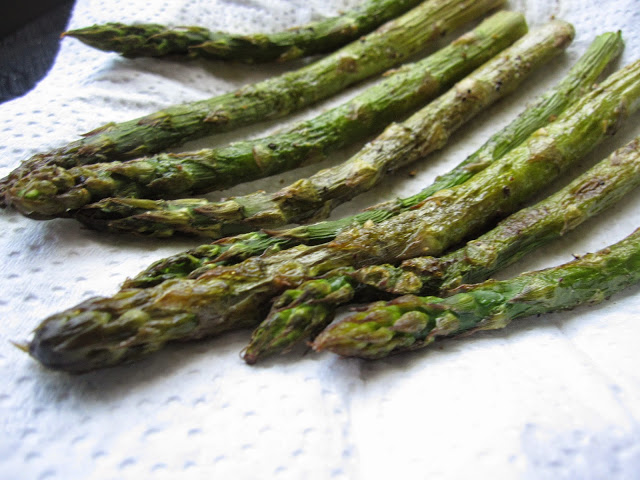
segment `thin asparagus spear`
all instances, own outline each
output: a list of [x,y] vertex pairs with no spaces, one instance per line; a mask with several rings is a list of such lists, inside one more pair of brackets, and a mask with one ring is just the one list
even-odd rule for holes
[[448,298],[405,296],[389,302],[374,303],[367,308],[329,327],[316,338],[312,347],[317,350],[329,350],[340,355],[374,359],[402,351],[427,347],[439,337],[447,337],[506,327],[511,321],[523,317],[570,309],[583,304],[598,304],[623,289],[640,282],[640,228],[623,240],[594,254],[589,254],[563,265],[543,270],[526,273],[505,281],[490,280],[476,285],[465,285],[456,290],[456,294]]
[[[119,124],[109,123],[87,134],[81,139],[47,153],[37,154],[25,162],[0,183],[0,198],[4,197],[7,186],[28,172],[47,165],[55,165],[65,168],[92,163],[134,158],[157,152],[195,138],[230,130],[264,120],[282,117],[332,95],[348,86],[398,64],[424,48],[427,43],[502,4],[505,0],[429,0],[400,17],[383,25],[379,29],[324,58],[300,69],[254,84],[245,86],[236,91],[208,99],[169,107],[149,115]],[[37,192],[33,191],[29,194],[36,198]]]
[[483,227],[501,214],[506,215],[546,185],[609,135],[613,135],[628,116],[640,108],[640,60],[611,76],[597,88],[567,110],[554,122],[532,134],[527,141],[462,185],[438,192],[415,209],[396,216],[376,225],[372,222],[346,230],[328,244],[309,247],[302,245],[271,255],[250,258],[237,265],[209,270],[195,279],[174,279],[146,289],[125,289],[110,298],[95,298],[45,320],[37,329],[28,347],[31,354],[47,367],[70,371],[84,371],[118,364],[157,350],[170,341],[195,339],[256,325],[262,318],[270,299],[288,289],[338,268],[358,268],[376,263],[387,263],[427,254],[436,255]]
[[53,166],[41,168],[16,181],[7,193],[13,205],[22,212],[42,218],[62,215],[105,197],[117,196],[147,198],[177,197],[224,188],[294,168],[303,163],[322,160],[329,152],[381,130],[383,126],[434,98],[464,76],[487,61],[527,32],[526,22],[520,13],[498,12],[475,29],[443,49],[415,64],[406,65],[390,74],[387,78],[344,104],[328,111],[311,120],[300,123],[283,133],[256,140],[238,142],[226,147],[179,154],[160,154],[153,157],[121,162],[99,163],[67,169]]
[[379,222],[416,205],[440,189],[460,184],[522,142],[533,132],[549,122],[552,117],[556,117],[569,105],[586,94],[606,66],[619,55],[623,47],[620,33],[606,33],[597,37],[577,63],[571,68],[566,77],[553,88],[544,94],[536,104],[528,108],[506,127],[492,136],[481,148],[452,170],[416,195],[378,206],[351,217],[293,228],[285,231],[255,232],[222,239],[212,244],[205,244],[183,253],[158,261],[134,278],[125,283],[124,288],[152,286],[170,278],[183,278],[192,275],[197,276],[205,269],[239,262],[250,257],[291,247],[301,243],[308,244],[324,243],[333,239],[343,229],[354,224],[362,224],[367,221]]
[[178,232],[203,235],[216,238],[262,228],[273,228],[327,214],[338,205],[374,187],[390,172],[423,158],[446,144],[451,134],[489,106],[513,91],[533,71],[564,50],[573,37],[573,27],[565,22],[554,21],[532,32],[467,76],[447,92],[402,123],[393,123],[379,136],[346,162],[335,167],[323,170],[306,179],[302,179],[274,193],[259,192],[218,202],[209,202],[203,199],[182,199],[170,201],[155,201],[136,199],[107,200],[84,208],[77,213],[76,218],[92,228],[165,236]]
[[169,27],[157,24],[139,24],[107,23],[64,32],[62,36],[73,37],[92,47],[105,51],[114,51],[131,58],[140,57],[156,57],[168,55],[187,55],[252,63],[274,61],[287,61],[304,56],[330,52],[347,43],[356,39],[417,5],[421,0],[366,0],[360,5],[337,16],[279,32],[242,35],[210,30],[199,26]]
[[420,257],[407,260],[398,268],[388,265],[375,265],[364,267],[353,273],[340,271],[303,283],[299,288],[285,291],[275,302],[269,315],[254,332],[250,343],[243,352],[243,359],[251,364],[268,355],[289,350],[297,343],[312,337],[330,323],[338,307],[353,300],[357,288],[364,284],[395,294],[433,294],[439,290],[441,295],[446,295],[463,283],[476,283],[490,278],[493,273],[515,262],[532,251],[558,238],[615,203],[640,184],[640,136],[602,161],[561,190],[537,204],[514,213],[489,232],[470,242],[464,247],[442,257]]

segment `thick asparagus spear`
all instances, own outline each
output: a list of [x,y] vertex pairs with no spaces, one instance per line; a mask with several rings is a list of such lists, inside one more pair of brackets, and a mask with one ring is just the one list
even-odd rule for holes
[[286,291],[276,300],[269,315],[254,332],[250,343],[242,355],[248,363],[253,363],[268,355],[288,350],[298,342],[310,338],[330,323],[338,307],[353,300],[357,288],[363,284],[396,294],[417,294],[426,295],[438,292],[446,294],[463,283],[476,283],[487,279],[498,270],[513,263],[532,251],[561,236],[615,203],[631,190],[640,184],[640,136],[618,150],[555,194],[533,206],[514,213],[489,232],[470,242],[464,247],[442,257],[419,257],[405,261],[400,269],[389,265],[372,265],[358,270],[354,273],[338,271],[321,279],[309,280],[296,289]]
[[386,23],[377,30],[326,57],[296,71],[286,73],[217,97],[169,107],[149,115],[119,124],[109,123],[87,134],[81,139],[47,153],[38,154],[27,160],[0,183],[0,197],[4,197],[6,187],[26,173],[46,165],[56,165],[65,168],[92,163],[133,158],[162,150],[189,140],[269,119],[279,118],[332,95],[348,86],[382,71],[410,57],[444,32],[452,30],[502,4],[505,0],[428,0],[397,19]]
[[309,247],[301,245],[268,256],[252,257],[237,265],[212,269],[193,279],[174,279],[146,289],[125,289],[110,298],[95,298],[47,319],[37,328],[28,348],[31,354],[49,368],[71,371],[83,371],[117,364],[157,350],[170,341],[195,339],[257,324],[261,320],[270,299],[288,289],[338,268],[358,268],[376,263],[387,263],[427,254],[436,255],[483,227],[501,214],[506,215],[568,168],[608,135],[613,135],[626,118],[640,107],[640,60],[614,74],[580,101],[565,111],[556,121],[532,134],[527,141],[463,184],[437,193],[415,209],[398,215],[376,225],[372,222],[346,230],[328,244]]
[[446,144],[451,134],[490,105],[510,93],[534,70],[562,51],[573,37],[573,28],[565,22],[554,21],[532,32],[463,79],[447,92],[402,123],[393,123],[379,136],[346,162],[332,168],[325,169],[308,178],[300,180],[273,193],[258,192],[220,202],[212,202],[202,199],[182,199],[170,201],[155,201],[135,199],[106,200],[80,210],[76,215],[79,220],[93,228],[166,236],[179,232],[199,234],[217,238],[261,228],[273,228],[327,214],[338,205],[374,187],[390,172],[423,158]]
[[337,16],[275,33],[259,33],[243,35],[214,31],[199,26],[172,27],[156,24],[137,24],[107,23],[64,32],[63,36],[74,37],[88,45],[101,50],[117,52],[127,57],[154,57],[177,54],[245,62],[287,61],[304,56],[330,52],[347,43],[356,39],[417,5],[421,0],[365,0],[362,4]]
[[623,45],[620,33],[606,33],[597,37],[577,63],[572,67],[565,78],[541,97],[537,103],[527,109],[505,128],[491,137],[481,148],[452,170],[416,195],[378,206],[356,215],[333,221],[327,221],[282,231],[266,232],[255,232],[222,239],[215,243],[202,245],[196,248],[159,261],[133,279],[127,281],[124,287],[142,287],[151,286],[171,278],[182,278],[191,275],[197,276],[202,270],[224,264],[236,263],[245,259],[265,252],[289,248],[300,243],[309,244],[323,243],[331,240],[342,230],[353,224],[361,224],[367,221],[379,222],[414,206],[440,189],[460,184],[522,142],[533,132],[549,122],[551,118],[557,116],[570,104],[585,94],[605,68],[621,52]]
[[520,13],[498,12],[471,32],[420,62],[404,66],[390,74],[387,78],[344,104],[328,111],[311,120],[300,123],[283,133],[256,140],[238,142],[226,147],[179,154],[160,154],[153,157],[121,162],[99,163],[67,169],[53,166],[41,168],[18,180],[7,192],[12,204],[21,211],[39,218],[61,215],[103,198],[113,196],[151,198],[176,197],[224,188],[294,168],[303,163],[322,160],[329,152],[381,130],[385,125],[437,96],[458,80],[484,63],[526,33],[526,22]]
[[563,235],[616,202],[629,191],[640,184],[640,136],[565,187],[560,191],[535,205],[524,209],[510,216],[489,232],[469,242],[462,248],[441,257],[419,257],[407,260],[398,268],[388,265],[365,267],[352,274],[357,281],[397,294],[429,294],[435,292],[445,294],[462,284],[476,283],[485,280],[498,270],[510,265],[532,251]]
[[623,240],[594,254],[590,254],[560,266],[523,274],[506,281],[491,280],[477,285],[465,285],[456,290],[456,294],[448,298],[405,296],[387,303],[381,301],[329,327],[318,336],[312,345],[317,350],[329,350],[341,355],[374,359],[405,350],[413,350],[428,346],[439,337],[447,337],[484,330],[504,328],[514,319],[574,308],[579,305],[600,303],[612,295],[640,281],[640,228]]

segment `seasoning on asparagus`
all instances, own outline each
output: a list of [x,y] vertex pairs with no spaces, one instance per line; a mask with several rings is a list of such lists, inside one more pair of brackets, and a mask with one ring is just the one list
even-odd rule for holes
[[327,221],[286,230],[269,232],[260,231],[224,238],[211,244],[206,244],[157,262],[134,278],[127,281],[124,286],[144,288],[171,278],[184,278],[192,275],[197,276],[205,269],[239,262],[250,257],[291,247],[301,243],[314,244],[329,242],[342,230],[354,224],[362,224],[367,221],[379,222],[416,205],[440,189],[462,183],[519,144],[537,129],[548,123],[551,118],[556,117],[569,105],[586,94],[608,64],[621,53],[623,45],[620,33],[605,33],[595,39],[585,53],[557,86],[545,93],[537,103],[528,108],[509,125],[495,134],[477,151],[448,173],[440,177],[417,195],[380,205],[356,215],[333,221]]
[[[24,162],[0,183],[0,200],[4,197],[7,186],[28,172],[47,165],[54,165],[66,168],[93,163],[135,158],[181,144],[188,140],[234,129],[268,119],[279,118],[326,98],[355,83],[398,64],[424,48],[427,43],[502,4],[505,0],[429,0],[396,19],[385,24],[378,29],[326,57],[300,69],[250,85],[245,86],[236,91],[208,99],[169,107],[146,116],[122,123],[107,124],[87,134],[81,139],[49,152],[37,154]],[[31,191],[32,200],[36,199],[39,192]]]
[[64,32],[62,36],[73,37],[92,47],[109,52],[117,52],[126,57],[156,57],[170,55],[185,55],[250,63],[274,61],[286,61],[305,56],[330,52],[356,39],[417,5],[423,0],[365,0],[360,5],[337,16],[325,19],[275,33],[258,33],[243,35],[211,30],[198,26],[169,27],[157,24],[139,24],[107,23]]
[[490,280],[476,285],[465,285],[456,290],[456,294],[447,298],[404,296],[387,303],[374,303],[366,309],[330,326],[317,337],[313,344],[315,350],[329,350],[340,355],[376,359],[402,351],[419,349],[431,344],[440,337],[448,337],[480,331],[505,328],[513,319],[570,309],[583,304],[598,304],[614,294],[640,281],[640,228],[625,239],[593,254],[589,254],[560,266],[526,273],[505,281]]
[[218,238],[261,228],[272,228],[328,214],[333,208],[378,184],[388,173],[423,158],[446,145],[451,134],[489,106],[515,90],[530,73],[564,50],[573,36],[573,28],[565,22],[554,21],[532,32],[463,79],[447,92],[402,123],[392,123],[381,135],[344,163],[321,171],[308,178],[299,180],[273,193],[258,192],[220,202],[210,202],[204,199],[181,199],[170,201],[155,201],[136,199],[106,200],[80,210],[75,217],[92,228],[165,236],[178,232],[203,235]]
[[445,296],[460,284],[475,283],[489,279],[493,273],[513,263],[532,251],[561,236],[615,203],[640,184],[640,136],[602,161],[558,192],[537,204],[514,213],[489,232],[470,242],[464,247],[442,257],[422,257],[406,260],[399,269],[389,265],[375,265],[361,268],[354,273],[342,271],[333,272],[324,278],[311,280],[294,289],[285,291],[275,302],[269,315],[254,332],[250,343],[243,352],[243,359],[251,364],[268,355],[289,350],[297,343],[312,337],[330,323],[338,307],[352,301],[355,297],[361,302],[357,289],[367,285],[395,294],[433,294],[438,291]]
[[532,134],[527,141],[462,185],[438,192],[415,209],[398,215],[376,225],[372,222],[346,230],[328,244],[315,246],[300,245],[272,255],[250,258],[239,264],[212,269],[193,279],[169,280],[147,289],[124,289],[112,297],[90,299],[73,308],[45,319],[37,329],[28,347],[31,354],[47,367],[69,371],[83,371],[115,365],[161,349],[167,342],[195,339],[256,325],[262,319],[270,300],[284,291],[336,269],[392,262],[422,255],[436,255],[495,220],[500,214],[507,215],[564,171],[609,135],[613,135],[627,117],[640,107],[640,60],[612,75],[580,101],[565,111],[556,121]]
[[526,33],[527,27],[523,15],[511,12],[498,12],[471,32],[420,62],[405,66],[393,72],[385,79],[344,104],[328,111],[311,120],[302,122],[283,133],[256,140],[237,142],[227,147],[177,154],[166,154],[124,162],[99,163],[67,169],[53,166],[41,168],[15,182],[7,194],[17,209],[40,218],[62,215],[105,197],[170,198],[225,188],[247,181],[268,176],[325,158],[328,153],[349,143],[365,138],[393,120],[415,109],[443,92],[455,82],[487,61]]

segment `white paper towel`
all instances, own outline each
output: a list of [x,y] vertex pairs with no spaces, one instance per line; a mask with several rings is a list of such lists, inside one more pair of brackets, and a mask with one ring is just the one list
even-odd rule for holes
[[[598,306],[517,322],[505,330],[444,343],[438,348],[373,363],[297,352],[250,368],[237,357],[249,334],[240,332],[203,342],[175,346],[136,364],[75,377],[46,371],[8,342],[24,339],[42,318],[91,296],[112,294],[120,283],[155,260],[195,245],[193,240],[152,241],[105,235],[85,230],[71,221],[34,222],[9,211],[0,214],[1,281],[0,314],[0,479],[336,478],[341,479],[413,478],[634,479],[640,471],[640,352],[636,343],[640,335],[638,288],[633,288]],[[8,173],[21,159],[75,139],[77,135],[110,121],[125,121],[174,103],[209,97],[289,68],[237,66],[205,61],[181,62],[146,59],[129,60],[94,50],[66,38],[53,69],[33,92],[0,107],[0,174]],[[574,22],[578,37],[567,53],[525,84],[522,90],[486,113],[453,139],[447,148],[418,169],[416,178],[402,172],[371,193],[337,210],[335,217],[385,198],[412,193],[470,153],[561,76],[599,32],[622,29],[627,46],[619,66],[640,58],[640,3],[636,0],[515,0],[509,8],[525,12],[531,25],[542,23],[552,15]],[[111,21],[195,24],[241,32],[274,30],[327,16],[356,4],[358,0],[253,0],[113,1],[77,0],[70,28]],[[572,254],[595,250],[624,237],[640,224],[640,193],[636,193],[611,210],[504,272],[503,277],[569,260]],[[583,169],[640,133],[637,114],[623,129],[582,163]],[[284,125],[280,121],[186,145],[221,144],[233,139],[261,135]],[[222,195],[276,186],[317,170],[316,166],[239,187]],[[353,94],[353,90],[295,117],[307,117]],[[325,163],[336,163],[357,150],[356,146]]]

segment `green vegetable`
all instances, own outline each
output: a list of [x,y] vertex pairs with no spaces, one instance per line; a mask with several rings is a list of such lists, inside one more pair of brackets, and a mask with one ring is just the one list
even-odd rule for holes
[[394,294],[431,294],[438,291],[445,294],[462,284],[479,282],[491,277],[493,273],[515,262],[532,251],[556,239],[617,202],[640,184],[640,136],[617,151],[558,192],[537,204],[514,213],[489,232],[469,242],[462,248],[441,257],[419,257],[406,260],[399,268],[389,264],[366,266],[354,272],[336,272],[319,279],[311,280],[294,289],[285,291],[275,302],[269,315],[254,332],[250,343],[243,353],[244,360],[253,364],[264,356],[288,350],[296,343],[307,339],[329,324],[339,306],[351,301],[363,284]]
[[547,123],[561,112],[570,104],[586,94],[607,65],[621,52],[623,44],[619,33],[606,33],[596,38],[584,54],[558,85],[543,95],[537,103],[527,109],[503,130],[493,135],[481,148],[452,170],[414,196],[380,205],[356,215],[333,221],[327,221],[282,231],[255,232],[222,239],[212,244],[205,244],[186,252],[159,261],[127,283],[127,287],[142,287],[151,286],[170,278],[182,278],[222,264],[231,264],[262,253],[291,247],[301,243],[308,244],[323,243],[331,240],[342,230],[354,224],[362,224],[368,221],[379,222],[415,206],[440,189],[462,183],[526,139],[530,134]]
[[400,214],[376,225],[372,222],[346,230],[329,244],[314,246],[301,245],[270,255],[250,258],[239,264],[208,270],[196,278],[167,280],[154,287],[142,289],[123,289],[111,298],[96,298],[43,320],[28,347],[31,354],[47,367],[70,371],[84,371],[129,361],[159,349],[169,341],[196,339],[258,324],[265,314],[270,299],[308,280],[328,273],[337,268],[361,267],[377,263],[386,263],[422,255],[437,255],[494,220],[499,215],[512,211],[568,168],[607,136],[612,135],[640,105],[640,60],[614,74],[558,117],[556,121],[532,134],[529,139],[462,185],[439,192],[423,202],[420,207]]
[[334,150],[378,131],[385,125],[435,97],[465,75],[491,58],[527,32],[526,23],[522,15],[509,12],[499,12],[449,46],[415,64],[406,65],[392,73],[384,80],[342,105],[326,112],[311,120],[303,122],[283,133],[256,140],[237,142],[227,147],[177,154],[166,154],[124,162],[99,163],[67,169],[59,167],[43,167],[15,182],[7,194],[16,208],[28,214],[44,217],[62,215],[102,198],[113,196],[141,198],[169,198],[224,188],[294,168],[302,164],[321,160]]
[[357,290],[363,283],[394,294],[429,294],[439,290],[445,295],[463,283],[474,283],[487,279],[498,270],[513,263],[528,253],[563,235],[616,202],[640,183],[640,137],[620,149],[557,193],[535,205],[513,214],[491,231],[470,242],[464,247],[442,257],[420,257],[408,260],[399,268],[388,265],[376,265],[365,267],[351,274],[340,272],[303,283],[300,287],[284,292],[275,302],[269,315],[254,332],[251,342],[242,355],[248,363],[254,363],[264,356],[288,350],[296,343],[312,336],[331,321],[338,306],[352,301]]
[[366,0],[360,5],[337,16],[279,32],[242,35],[208,30],[199,26],[172,27],[155,24],[139,24],[107,23],[64,32],[63,36],[73,37],[92,47],[105,51],[115,51],[127,57],[155,57],[169,55],[186,55],[245,62],[287,61],[304,56],[330,52],[347,43],[356,39],[417,5],[422,0]]
[[513,214],[489,232],[469,242],[462,248],[441,257],[419,257],[407,260],[398,268],[388,265],[368,266],[352,274],[360,282],[396,294],[426,294],[439,291],[444,295],[462,284],[475,283],[487,279],[497,271],[513,263],[532,251],[556,239],[617,202],[627,193],[640,184],[640,136],[617,151],[558,192],[537,204]]
[[[419,51],[443,33],[452,30],[502,4],[505,0],[429,0],[396,19],[387,23],[372,33],[309,65],[217,97],[169,107],[149,115],[119,124],[109,123],[85,135],[81,139],[49,152],[38,154],[27,160],[0,183],[0,198],[4,197],[7,187],[27,173],[48,165],[66,168],[93,163],[134,158],[163,150],[190,140],[270,119],[279,118],[333,95],[351,85],[400,63]],[[33,201],[39,193],[33,191],[29,194]]]
[[[220,202],[212,202],[202,199],[182,199],[171,201],[154,201],[134,199],[109,199],[83,209],[75,217],[93,228],[166,236],[179,232],[204,235],[216,238],[262,228],[273,228],[327,214],[336,206],[377,185],[389,172],[426,157],[430,153],[444,146],[453,132],[490,105],[513,91],[533,71],[564,50],[573,37],[573,27],[565,22],[554,21],[534,31],[463,79],[447,92],[402,123],[393,123],[379,136],[346,162],[335,167],[323,170],[308,178],[302,179],[273,193],[258,192]],[[473,33],[462,43],[467,43],[477,36],[484,37],[488,32],[481,26],[483,33]],[[503,15],[486,21],[490,24],[502,23]],[[465,63],[463,55],[459,61]]]
[[640,281],[640,228],[621,242],[557,267],[526,273],[505,281],[490,280],[480,284],[463,286],[456,290],[456,294],[447,298],[407,296],[388,302],[374,303],[366,309],[330,326],[317,337],[313,344],[315,350],[329,350],[340,355],[376,359],[398,352],[426,347],[439,338],[472,333],[479,331],[503,328],[514,319],[573,308],[579,305],[600,303],[612,295]]

